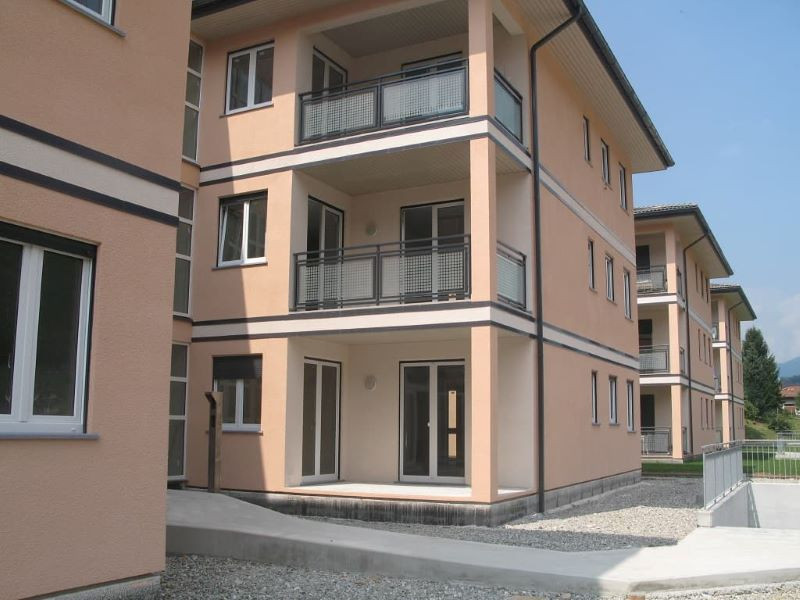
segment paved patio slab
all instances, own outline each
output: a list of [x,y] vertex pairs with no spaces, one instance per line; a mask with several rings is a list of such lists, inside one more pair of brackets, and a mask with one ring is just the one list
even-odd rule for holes
[[623,594],[628,592],[699,588],[800,580],[800,531],[733,528],[697,529],[676,545],[663,547],[572,553],[417,536],[308,520],[288,516],[220,494],[170,490],[168,494],[167,531],[167,553],[198,554],[305,567],[319,570],[350,571],[434,580],[467,581],[512,588],[580,592],[610,592]]

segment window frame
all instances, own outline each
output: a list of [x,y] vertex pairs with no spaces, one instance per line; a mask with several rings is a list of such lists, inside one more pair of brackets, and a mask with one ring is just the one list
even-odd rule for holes
[[608,144],[601,138],[601,176],[604,184],[607,186],[611,186],[610,175],[610,149]]
[[617,376],[609,376],[609,425],[618,425],[618,412],[617,389]]
[[595,258],[595,247],[593,239],[589,239],[587,249],[589,261],[589,285],[590,289],[596,291],[596,281]]
[[591,164],[591,140],[590,121],[587,116],[583,116],[582,128],[583,130],[583,143],[584,159],[587,163]]
[[623,285],[624,313],[626,318],[632,319],[632,309],[631,286],[631,275],[629,270],[623,268]]
[[[226,197],[220,199],[218,218],[218,249],[217,267],[230,267],[263,264],[267,264],[267,223],[268,195],[266,191],[247,193],[237,196]],[[242,224],[242,237],[241,258],[236,260],[223,260],[226,218],[225,207],[240,203],[244,205]],[[250,201],[263,199],[265,203],[264,240],[264,257],[247,258],[247,248],[249,240],[249,221]]]
[[605,256],[606,287],[606,295],[608,300],[615,303],[614,267],[614,258],[607,254]]
[[[86,248],[85,252],[77,253],[34,240],[20,239],[2,233],[6,227],[0,227],[0,241],[22,246],[19,288],[17,300],[11,394],[11,409],[9,414],[0,414],[0,433],[49,434],[85,434],[88,399],[89,350],[93,312],[95,248],[86,244],[17,227],[12,225],[8,228],[27,232],[26,237],[40,237],[54,239]],[[46,251],[82,260],[79,301],[74,382],[73,415],[35,415],[33,394],[35,385],[43,262]]]
[[[235,400],[234,423],[224,423],[224,409],[221,405],[219,410],[223,411],[222,420],[222,432],[251,432],[260,433],[263,429],[262,425],[264,416],[263,410],[264,388],[263,361],[263,355],[259,354],[252,355],[233,355],[246,359],[258,358],[261,362],[261,375],[257,378],[245,377],[229,378],[223,378],[235,382]],[[245,379],[256,379],[260,381],[259,396],[260,409],[259,410],[259,419],[258,423],[243,423],[244,405],[244,383]],[[222,391],[219,387],[219,380],[212,372],[212,388],[216,391],[222,393]],[[225,358],[223,355],[214,358]]]
[[[177,241],[176,242],[176,250],[175,285],[177,285],[177,259],[184,260],[189,263],[189,271],[187,297],[187,311],[183,312],[176,310],[173,295],[173,315],[185,317],[190,317],[192,308],[192,254],[194,247],[195,228],[194,225],[194,217],[196,205],[197,190],[181,184],[181,188],[192,192],[192,219],[188,219],[178,214],[179,225],[181,223],[189,225],[191,229],[189,255],[185,255],[178,252]],[[176,229],[176,241],[178,233],[180,225]]]
[[107,24],[113,26],[113,24],[115,13],[115,0],[102,0],[102,5],[101,12],[97,12],[76,0],[63,0],[68,4],[76,9],[102,21]]
[[200,127],[199,123],[200,109],[203,99],[202,72],[205,60],[205,47],[199,42],[193,39],[189,39],[189,48],[191,48],[191,44],[196,44],[201,50],[201,56],[200,73],[190,67],[187,54],[187,82],[190,74],[196,76],[200,81],[200,87],[198,105],[191,104],[185,94],[184,109],[188,108],[197,112],[198,117],[197,122],[197,131],[195,137],[195,157],[188,156],[183,152],[184,148],[182,142],[182,158],[194,163],[198,163],[199,149],[199,137]]
[[591,400],[592,422],[593,425],[599,425],[598,402],[598,397],[597,380],[598,372],[593,370],[591,373]]
[[628,210],[627,176],[627,170],[620,162],[619,167],[619,181],[620,201],[620,205],[621,209],[627,212]]
[[186,349],[186,372],[184,376],[177,376],[173,375],[170,369],[170,383],[175,382],[180,382],[185,384],[184,393],[184,409],[182,415],[174,415],[170,409],[168,417],[169,421],[178,420],[183,421],[184,430],[183,439],[182,472],[178,475],[167,475],[168,481],[181,480],[186,480],[186,462],[187,440],[187,432],[188,394],[189,380],[188,376],[190,367],[190,361],[189,344],[182,342],[177,342],[173,341],[171,346],[180,346]]
[[[273,48],[273,89],[274,87],[274,68],[275,64],[274,49],[275,45],[273,40],[262,44],[230,52],[227,54],[227,62],[225,96],[225,114],[228,115],[234,114],[263,107],[272,106],[274,102],[274,88],[272,95],[269,100],[261,103],[255,103],[255,83],[256,61],[258,52],[268,48]],[[245,55],[246,53],[250,56],[248,67],[248,77],[247,102],[245,106],[237,108],[230,108],[230,98],[232,69],[231,68],[232,62],[234,58]]]
[[635,405],[635,399],[634,382],[631,380],[627,380],[626,383],[627,409],[627,427],[629,432],[635,432],[635,427],[634,413]]

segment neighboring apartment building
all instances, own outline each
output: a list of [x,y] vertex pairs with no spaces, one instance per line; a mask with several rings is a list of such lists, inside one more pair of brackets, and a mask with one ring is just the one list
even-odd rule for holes
[[[407,518],[408,500],[424,501],[415,518],[438,518],[448,522],[492,522],[537,508],[542,482],[550,506],[639,478],[637,307],[631,281],[636,266],[631,175],[670,167],[672,160],[588,12],[579,0],[334,1],[310,2],[194,0],[189,54],[172,368],[170,478],[194,486],[206,485],[208,405],[203,392],[215,389],[223,393],[222,486],[270,506],[353,515],[368,509],[372,518]],[[532,173],[530,46],[580,11],[574,22],[536,53],[540,186]]]
[[703,445],[721,441],[723,423],[716,397],[719,392],[715,378],[714,329],[717,324],[713,317],[710,279],[730,276],[733,272],[698,206],[689,204],[642,207],[635,209],[641,401],[642,454],[650,458],[657,457],[681,460],[685,457],[699,454]]
[[125,590],[152,591],[164,566],[166,435],[171,300],[180,167],[181,109],[190,13],[189,3],[130,0],[0,0],[0,68],[5,86],[0,98],[0,507],[0,598],[20,598],[123,581]]
[[726,442],[736,439],[745,439],[744,384],[744,374],[742,356],[742,342],[741,323],[756,320],[755,313],[741,285],[723,283],[711,283],[713,333],[714,365],[716,391],[715,421],[721,432],[721,441]]

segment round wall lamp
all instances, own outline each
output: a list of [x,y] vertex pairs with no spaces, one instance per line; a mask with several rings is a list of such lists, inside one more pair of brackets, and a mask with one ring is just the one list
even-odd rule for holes
[[365,228],[365,232],[367,236],[372,237],[377,233],[377,226],[375,222],[371,221],[367,223]]
[[377,378],[373,375],[367,375],[364,380],[364,385],[365,389],[371,391],[375,389],[377,382]]

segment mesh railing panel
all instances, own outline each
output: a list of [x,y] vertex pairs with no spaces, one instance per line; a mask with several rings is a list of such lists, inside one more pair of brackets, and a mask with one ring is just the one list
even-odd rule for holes
[[640,348],[640,372],[665,372],[669,370],[668,352],[668,348]]
[[513,303],[521,306],[525,305],[525,289],[524,265],[507,257],[503,253],[498,253],[497,260],[498,284],[498,295],[508,300]]
[[522,116],[521,103],[519,99],[509,91],[507,87],[496,77],[495,80],[495,110],[498,121],[510,131],[517,139],[521,139],[522,135]]
[[302,100],[302,122],[303,128],[301,134],[303,140],[328,137],[336,135],[343,135],[354,132],[378,127],[376,109],[377,87],[363,89],[310,99]]
[[641,450],[642,454],[670,454],[672,449],[671,438],[671,428],[658,428],[647,430],[643,428],[641,435]]
[[667,291],[667,283],[666,270],[662,267],[655,267],[648,269],[641,269],[637,270],[637,290],[639,294],[647,294],[658,293]]
[[382,89],[382,124],[392,124],[410,120],[414,120],[463,111],[466,109],[465,69],[455,71],[433,74],[422,77],[385,84]]

